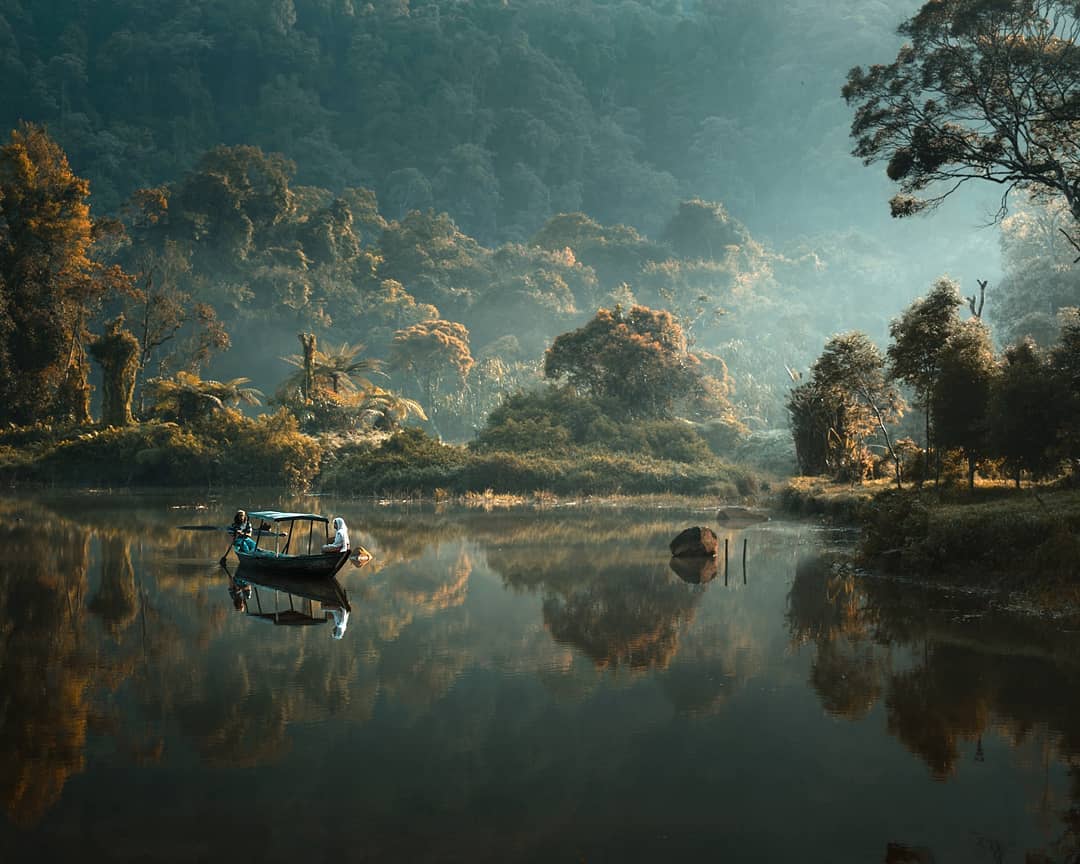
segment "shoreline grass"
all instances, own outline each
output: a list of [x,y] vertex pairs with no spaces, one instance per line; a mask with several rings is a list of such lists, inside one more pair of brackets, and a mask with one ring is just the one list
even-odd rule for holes
[[1058,590],[1075,597],[1080,590],[1080,490],[1059,484],[1028,484],[1018,489],[1004,482],[983,482],[973,490],[953,484],[897,490],[885,480],[854,486],[831,483],[820,478],[793,477],[779,496],[781,509],[796,515],[819,515],[856,524],[861,530],[858,558],[861,564],[931,582],[986,587],[1008,591],[1016,590],[1049,596]]

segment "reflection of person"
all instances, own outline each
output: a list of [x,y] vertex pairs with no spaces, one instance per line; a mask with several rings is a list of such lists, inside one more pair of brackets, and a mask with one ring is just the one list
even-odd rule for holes
[[323,607],[324,614],[327,612],[334,622],[334,626],[331,634],[333,639],[341,639],[346,629],[349,616],[349,611],[340,605],[323,603]]
[[247,607],[247,599],[250,598],[252,589],[250,585],[234,577],[230,577],[229,593],[236,611],[246,611]]
[[322,549],[323,553],[348,551],[350,546],[348,530],[344,521],[341,517],[336,517],[333,521],[333,526],[335,530],[335,537],[330,543],[323,546]]

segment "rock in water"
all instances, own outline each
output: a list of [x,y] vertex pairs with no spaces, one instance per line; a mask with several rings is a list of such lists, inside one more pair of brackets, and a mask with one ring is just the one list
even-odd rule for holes
[[710,529],[706,527],[692,527],[681,532],[670,544],[671,554],[676,557],[703,556],[715,556],[718,548],[718,540],[716,534]]

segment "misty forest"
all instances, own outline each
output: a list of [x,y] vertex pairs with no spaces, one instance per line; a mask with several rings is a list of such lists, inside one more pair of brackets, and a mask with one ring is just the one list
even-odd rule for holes
[[[943,0],[924,4],[701,2],[438,2],[324,0],[5,3],[0,8],[6,138],[0,156],[0,472],[13,483],[137,485],[274,484],[360,495],[450,496],[481,493],[580,495],[662,493],[749,501],[783,487],[786,506],[868,518],[884,507],[895,552],[927,529],[924,511],[1034,487],[1062,493],[1037,533],[1052,571],[1073,561],[1080,503],[1070,495],[1080,457],[1080,316],[1075,278],[1080,242],[1080,21],[1070,3]],[[1013,518],[959,508],[964,530],[998,531]]]

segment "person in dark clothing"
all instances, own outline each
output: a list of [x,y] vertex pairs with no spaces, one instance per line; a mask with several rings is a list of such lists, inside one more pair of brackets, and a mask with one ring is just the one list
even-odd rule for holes
[[232,534],[237,537],[244,536],[250,536],[252,533],[252,527],[245,510],[239,509],[234,516],[233,522],[229,529]]

